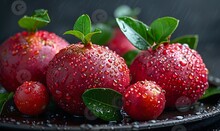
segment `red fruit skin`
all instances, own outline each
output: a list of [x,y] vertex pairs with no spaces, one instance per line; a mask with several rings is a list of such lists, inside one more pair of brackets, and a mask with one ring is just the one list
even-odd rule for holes
[[191,104],[195,102],[202,96],[204,92],[208,87],[208,71],[200,55],[196,51],[191,49],[186,45],[182,45],[177,43],[175,44],[167,44],[167,43],[154,50],[150,49],[146,51],[140,53],[133,62],[130,67],[132,78],[132,82],[144,80],[148,80],[155,81],[159,85],[166,91],[166,107],[171,108],[177,106],[184,106],[184,100],[180,100],[179,98],[187,98],[186,102]]
[[22,84],[22,85],[17,88],[14,97],[14,101],[16,106],[21,113],[28,115],[37,115],[42,114],[49,102],[49,97],[48,92],[45,86],[42,84],[38,82],[31,81],[27,81]]
[[114,31],[114,36],[110,41],[108,44],[109,49],[113,50],[114,51],[121,56],[122,56],[129,51],[133,50],[137,50],[138,49],[134,47],[129,41],[126,37],[121,31],[119,28],[115,28]]
[[74,44],[62,50],[53,58],[53,60],[49,63],[49,67],[47,73],[47,85],[49,89],[55,100],[61,108],[68,112],[72,114],[79,115],[83,115],[85,107],[82,100],[82,95],[86,89],[103,87],[104,88],[111,88],[122,93],[129,84],[130,82],[130,73],[128,68],[123,58],[118,55],[106,47],[100,46],[94,44],[92,45]]
[[148,81],[147,80],[143,81],[139,81],[132,85],[131,85],[128,87],[123,95],[123,108],[128,115],[132,118],[136,120],[144,121],[149,120],[156,119],[163,111],[165,107],[166,100],[165,99],[165,94],[162,90],[159,85],[152,81]]
[[21,85],[23,82],[32,80],[33,81],[38,81],[44,83],[46,83],[46,72],[49,62],[55,55],[55,54],[59,52],[59,50],[69,45],[65,40],[53,33],[50,33],[46,31],[38,31],[35,33],[29,33],[25,31],[24,32],[18,33],[6,40],[0,47],[0,82],[4,88],[8,91],[15,91],[17,87]]

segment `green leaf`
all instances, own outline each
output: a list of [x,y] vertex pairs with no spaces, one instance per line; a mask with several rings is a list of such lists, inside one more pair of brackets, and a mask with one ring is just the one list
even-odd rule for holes
[[0,96],[0,114],[1,114],[4,107],[5,103],[13,97],[13,92],[9,93],[1,93]]
[[175,39],[171,41],[171,43],[175,43],[188,44],[191,49],[195,49],[196,50],[198,43],[199,38],[198,35],[187,35],[183,36],[176,38]]
[[73,30],[77,30],[78,31],[85,35],[86,35],[91,32],[91,22],[90,17],[86,14],[84,14],[80,16],[77,20],[74,25]]
[[114,16],[117,17],[127,16],[132,17],[136,17],[140,12],[140,8],[135,8],[133,9],[126,5],[122,5],[117,8],[116,9],[114,12]]
[[106,45],[111,38],[112,38],[113,30],[110,26],[109,26],[105,24],[99,23],[93,26],[94,30],[95,29],[97,28],[101,30],[103,32],[99,34],[93,36],[91,41],[96,44],[101,45]]
[[130,50],[132,51],[128,51],[123,57],[125,60],[127,65],[130,66],[130,65],[133,61],[136,56],[138,55],[139,51],[137,50]]
[[153,39],[154,37],[154,42],[158,43],[157,44],[157,46],[161,43],[167,41],[168,41],[168,39],[171,35],[176,29],[178,25],[179,22],[180,21],[172,17],[163,17],[158,19],[157,19],[151,23],[150,27],[150,32],[149,32],[152,37]]
[[94,89],[90,89],[84,92],[82,96],[84,102],[88,109],[96,116],[104,120],[109,121],[118,121],[122,119],[122,117],[120,111],[122,107],[122,95],[119,93],[111,89],[105,88],[92,88]]
[[84,38],[85,37],[84,34],[79,31],[75,30],[68,30],[70,31],[66,31],[64,34],[66,35],[67,34],[73,35],[83,41],[83,43],[85,43]]
[[93,32],[88,33],[85,37],[85,43],[89,43],[91,40],[92,36],[95,36],[93,35],[101,33],[101,30],[97,29]]
[[49,23],[50,23],[50,19],[48,13],[48,11],[43,9],[38,9],[37,11],[36,9],[32,16],[25,16],[21,18],[18,22],[19,26],[22,28],[24,28],[28,30],[29,31],[36,31],[36,30],[45,26]]
[[81,40],[83,42],[81,43],[87,44],[91,43],[91,40],[92,36],[98,33],[102,33],[101,32],[100,30],[91,31],[91,22],[90,17],[86,14],[84,14],[80,16],[77,20],[74,25],[73,30],[66,31],[64,34],[70,34],[75,36]]
[[141,50],[145,50],[148,49],[149,46],[152,46],[147,42],[146,38],[147,36],[147,32],[149,28],[149,27],[140,21],[134,19],[129,17],[119,17],[121,18],[116,18],[116,20],[121,30],[132,44],[137,48]]
[[204,95],[200,98],[200,100],[205,99],[211,96],[215,95],[220,94],[220,87],[210,87],[205,91]]

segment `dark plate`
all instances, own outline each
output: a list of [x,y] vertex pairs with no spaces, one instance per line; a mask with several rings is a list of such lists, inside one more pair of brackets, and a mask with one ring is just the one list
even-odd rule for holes
[[[129,117],[125,116],[121,122],[116,122],[114,121],[108,122],[97,119],[89,113],[86,113],[86,117],[71,116],[71,115],[65,113],[61,110],[59,108],[49,109],[43,114],[36,117],[32,117],[23,115],[16,109],[12,100],[6,103],[6,105],[0,118],[0,128],[5,129],[28,130],[132,130],[152,129],[155,130],[168,130],[175,131],[179,130],[181,131],[192,130],[196,130],[209,125],[219,120],[220,118],[220,104],[218,96],[215,96],[210,98],[203,101],[200,101],[191,106],[187,106],[183,108],[178,108],[174,110],[165,110],[157,120],[153,120],[142,122],[132,121]],[[219,84],[215,83],[215,79],[214,78],[210,83]]]

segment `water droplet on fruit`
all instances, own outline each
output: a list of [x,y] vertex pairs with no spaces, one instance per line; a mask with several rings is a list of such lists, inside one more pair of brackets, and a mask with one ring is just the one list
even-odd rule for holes
[[190,73],[188,77],[189,79],[193,79],[194,78],[194,74],[192,73]]
[[172,78],[177,78],[177,73],[176,72],[172,75],[174,77]]
[[34,55],[38,55],[39,53],[38,49],[37,51],[34,51]]
[[109,75],[109,71],[104,71],[105,75]]
[[13,50],[12,53],[13,57],[14,56],[18,53],[18,50]]
[[81,71],[84,72],[87,70],[87,66],[83,66],[85,67],[82,67]]
[[65,99],[66,97],[67,102],[68,101],[71,99],[71,95],[70,97],[69,93],[67,93]]
[[23,91],[27,94],[29,94],[31,92],[31,88],[29,87],[27,88]]
[[62,96],[62,92],[58,90],[56,90],[56,96],[59,98],[63,97]]
[[180,64],[178,64],[173,67],[178,70],[180,69]]
[[205,82],[203,83],[207,82],[207,79],[205,75],[203,74],[201,76],[202,78],[202,82]]
[[103,69],[105,67],[103,65],[99,65],[99,69]]
[[108,62],[112,63],[112,60],[110,59],[108,59]]
[[167,50],[163,50],[163,55],[167,55]]
[[25,51],[23,51],[22,54],[23,55],[27,54],[27,52]]
[[181,60],[180,63],[181,66],[186,66],[187,64],[187,62],[183,60]]
[[111,68],[111,65],[108,63],[106,64],[107,68]]
[[183,46],[188,47],[189,47],[189,45],[185,43],[184,42]]

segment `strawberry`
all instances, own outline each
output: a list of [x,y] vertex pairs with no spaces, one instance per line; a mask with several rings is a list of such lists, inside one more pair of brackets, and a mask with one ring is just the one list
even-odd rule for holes
[[129,41],[126,37],[121,31],[119,28],[115,28],[113,33],[113,37],[108,43],[109,50],[110,49],[114,51],[120,55],[121,56],[122,56],[128,52],[129,51],[133,50],[137,50]]
[[140,120],[143,121],[148,120],[155,119],[163,112],[165,105],[166,100],[165,99],[165,94],[158,84],[152,81],[148,81],[147,80],[143,81],[139,81],[132,85],[131,85],[128,87],[123,95],[123,108],[128,115],[132,118],[136,120]]
[[47,105],[48,105],[49,101],[49,95],[47,90],[45,86],[42,84],[38,82],[31,81],[27,81],[22,84],[22,85],[17,88],[14,97],[14,102],[19,111],[24,114],[29,115],[37,115],[41,114],[45,110]]
[[[95,88],[111,88],[122,93],[129,84],[130,80],[129,70],[123,58],[118,55],[106,47],[101,46],[93,44],[90,42],[92,34],[100,33],[100,31],[91,32],[91,23],[90,19],[87,15],[83,15],[78,18],[74,26],[74,30],[67,31],[65,34],[72,34],[76,36],[82,40],[82,43],[73,44],[63,49],[57,54],[55,56],[49,64],[46,78],[47,80],[47,85],[51,93],[55,100],[61,108],[68,112],[72,114],[79,115],[83,115],[85,108],[82,99],[82,95],[86,89]],[[80,24],[84,21],[84,25]]]
[[134,45],[140,49],[144,50],[135,58],[130,66],[130,70],[132,77],[132,83],[145,80],[154,81],[163,89],[166,91],[166,107],[172,108],[174,107],[178,108],[184,106],[190,102],[191,105],[198,100],[203,94],[208,87],[208,71],[201,57],[198,52],[193,49],[189,48],[188,44],[182,44],[188,42],[191,47],[196,47],[197,43],[197,37],[189,37],[187,36],[178,38],[170,42],[170,37],[178,25],[178,21],[174,18],[170,17],[166,17],[160,18],[154,21],[148,26],[139,21],[127,17],[123,17],[117,19],[118,24],[127,37],[131,40]]
[[[65,40],[53,33],[52,33],[45,31],[38,31],[36,32],[32,31],[30,32],[24,31],[19,33],[18,33],[6,40],[0,47],[0,82],[5,89],[9,91],[15,91],[17,87],[21,85],[23,82],[31,80],[36,81],[38,81],[44,83],[46,82],[46,72],[49,62],[59,50],[67,46],[68,44]],[[26,16],[19,21],[21,26]]]

